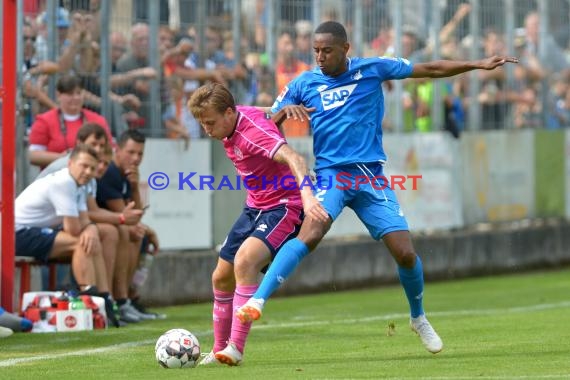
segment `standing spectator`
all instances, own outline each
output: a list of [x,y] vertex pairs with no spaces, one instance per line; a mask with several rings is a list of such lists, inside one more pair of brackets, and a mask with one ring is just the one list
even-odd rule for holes
[[[536,79],[540,79],[547,73],[559,73],[568,69],[569,65],[564,52],[554,39],[551,34],[547,34],[544,41],[542,41],[545,45],[545,50],[548,55],[548,59],[544,61],[540,61],[540,57],[538,57],[539,49],[539,31],[541,27],[540,15],[536,12],[530,12],[525,19],[525,39],[524,54],[520,62],[525,66],[530,65],[534,68],[531,77]],[[539,66],[532,65],[532,59],[538,60]]]
[[23,77],[23,121],[27,132],[29,132],[35,116],[44,108],[54,108],[58,106],[48,95],[43,88],[46,75],[55,74],[58,70],[58,65],[50,61],[40,61],[36,50],[37,30],[33,24],[26,22],[23,27],[23,52],[24,56],[22,69]]
[[184,140],[186,150],[188,147],[190,140],[200,138],[200,132],[198,123],[195,119],[189,112],[185,106],[187,100],[184,95],[183,86],[183,81],[179,76],[171,75],[167,80],[171,95],[171,102],[168,106],[163,114],[163,121],[167,130],[167,138],[180,139]]
[[[288,31],[282,32],[277,41],[277,55],[275,71],[276,88],[278,92],[284,91],[288,83],[303,72],[309,70],[311,66],[296,58],[295,52],[294,39],[292,33]],[[309,135],[309,120],[291,119],[285,121],[282,126],[284,137],[296,137]]]
[[[136,69],[145,68],[149,66],[149,28],[147,24],[143,23],[137,23],[131,27],[131,38],[130,51],[121,57],[117,63],[117,72],[123,74]],[[149,129],[148,123],[151,119],[150,90],[150,78],[140,76],[122,88],[122,93],[135,94],[142,104],[138,110],[139,119],[131,120],[131,125],[138,128]],[[168,93],[162,72],[158,76],[160,79],[160,99],[163,110],[168,102]]]
[[75,145],[77,132],[85,122],[93,122],[102,126],[107,133],[109,141],[113,140],[106,120],[99,114],[83,108],[83,98],[82,89],[78,78],[72,75],[63,75],[58,80],[56,86],[56,94],[59,107],[38,115],[31,129],[29,139],[29,158],[31,163],[38,166],[42,169],[56,159],[68,153]]
[[312,32],[312,25],[310,21],[306,20],[298,20],[295,24],[295,32],[296,36],[295,41],[295,48],[296,54],[298,59],[310,66],[314,64],[314,61],[312,49],[312,42],[311,38]]

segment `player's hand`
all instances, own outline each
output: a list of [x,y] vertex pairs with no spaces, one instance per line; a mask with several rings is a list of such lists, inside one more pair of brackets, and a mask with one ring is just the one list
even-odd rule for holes
[[120,104],[129,108],[134,109],[139,109],[142,104],[141,100],[135,95],[133,94],[128,94],[121,96],[119,99]]
[[156,233],[153,229],[148,226],[144,226],[146,227],[146,235],[148,239],[149,245],[149,252],[154,255],[158,252],[160,247],[159,244],[158,237]]
[[97,226],[94,224],[89,224],[80,235],[79,239],[79,243],[81,247],[86,253],[88,255],[92,255],[96,253],[100,248],[100,239]]
[[308,216],[317,221],[324,223],[328,222],[329,216],[327,212],[318,200],[312,193],[309,187],[302,189],[301,192],[304,212],[306,217]]
[[131,187],[138,187],[139,181],[139,172],[137,167],[133,166],[132,166],[125,171],[125,176],[129,183],[130,183]]
[[517,63],[519,62],[518,58],[514,57],[498,56],[492,56],[481,61],[481,69],[488,70],[492,70],[507,63]]
[[297,119],[301,121],[310,120],[310,113],[314,112],[317,109],[314,107],[308,108],[302,105],[290,105],[282,107],[288,119],[292,118],[297,120]]
[[133,225],[138,224],[144,213],[144,211],[139,209],[134,209],[135,203],[136,202],[132,201],[127,204],[122,213],[124,216],[124,220],[125,220],[124,224],[129,225]]
[[317,109],[313,107],[307,108],[302,105],[289,105],[285,106],[276,113],[272,114],[271,118],[275,124],[280,125],[286,119],[293,118],[302,121],[306,120],[310,120],[310,113]]
[[142,240],[145,235],[146,231],[146,230],[145,226],[141,223],[136,224],[129,227],[129,233],[131,241]]

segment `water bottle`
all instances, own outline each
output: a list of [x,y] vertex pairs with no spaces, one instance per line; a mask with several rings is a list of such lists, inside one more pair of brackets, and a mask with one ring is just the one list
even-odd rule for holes
[[154,259],[153,255],[149,253],[145,253],[141,264],[133,276],[132,283],[137,289],[143,286],[147,278]]
[[70,293],[69,298],[69,310],[80,310],[85,309],[85,305],[77,293]]

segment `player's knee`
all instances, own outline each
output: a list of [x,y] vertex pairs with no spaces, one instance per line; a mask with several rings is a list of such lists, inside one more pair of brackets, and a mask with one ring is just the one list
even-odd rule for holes
[[224,289],[231,288],[235,281],[233,273],[219,268],[216,268],[212,274],[212,284],[215,289],[223,290]]
[[320,242],[328,230],[327,225],[319,222],[314,221],[309,223],[308,228],[302,228],[299,234],[298,238],[302,241],[308,246],[311,251],[316,248],[316,247]]
[[269,257],[265,258],[258,255],[251,255],[237,254],[234,263],[234,271],[236,279],[255,278],[262,268],[269,263]]
[[399,266],[406,268],[413,268],[415,264],[416,258],[416,254],[413,250],[407,249],[401,249],[403,250],[398,251],[394,256]]
[[112,225],[104,223],[97,224],[97,225],[99,229],[101,239],[107,241],[111,242],[115,242],[115,243],[119,241],[119,235],[120,233],[118,228]]

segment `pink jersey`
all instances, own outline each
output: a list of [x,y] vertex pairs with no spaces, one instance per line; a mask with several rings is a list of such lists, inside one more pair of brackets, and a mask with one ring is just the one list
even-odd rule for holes
[[273,156],[286,141],[273,122],[267,119],[266,114],[254,107],[238,106],[237,110],[239,114],[236,129],[231,136],[223,140],[227,156],[233,163],[243,182],[243,186],[247,191],[247,206],[258,209],[265,210],[270,209],[285,203],[290,204],[302,204],[299,190],[294,185],[294,176],[288,166],[274,161]]

